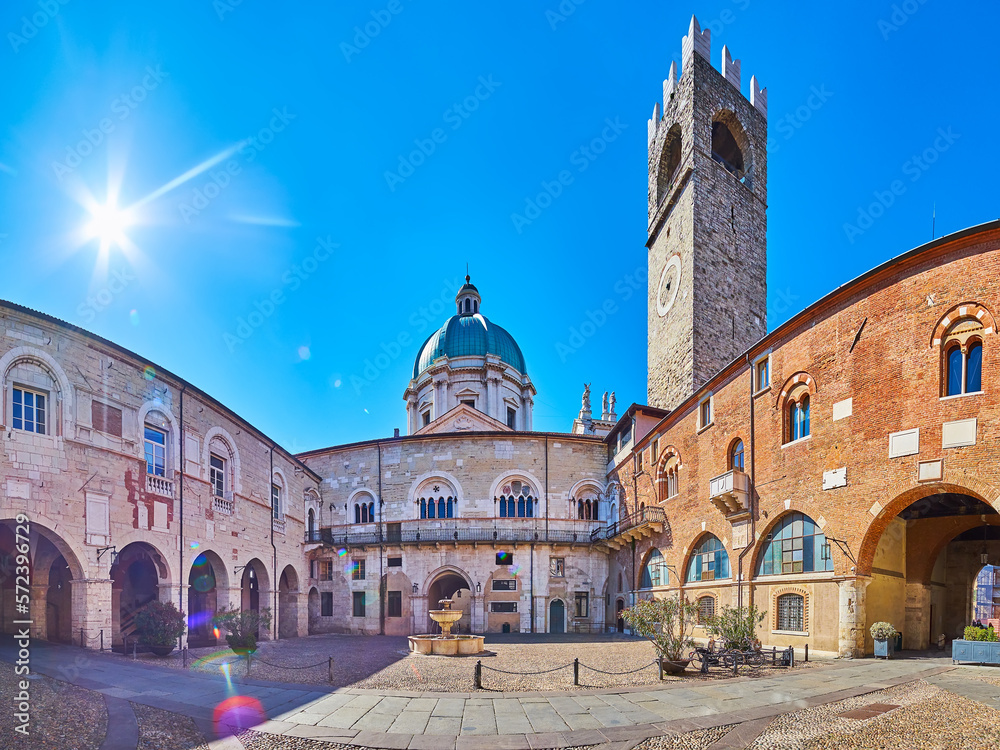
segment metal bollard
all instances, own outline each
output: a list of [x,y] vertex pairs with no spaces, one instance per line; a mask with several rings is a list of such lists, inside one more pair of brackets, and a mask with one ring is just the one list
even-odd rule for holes
[[794,667],[795,658],[794,647],[790,645],[788,649],[789,653],[789,666]]
[[251,672],[251,667],[252,653],[248,651],[246,657],[247,661],[246,672],[246,677],[249,677]]
[[579,686],[579,659],[575,657],[573,666],[574,678],[574,685]]
[[804,649],[805,653],[804,657],[804,661],[807,662],[809,661],[809,646],[807,642]]
[[481,679],[482,671],[482,665],[481,660],[476,662],[474,673],[474,687],[477,689],[482,689],[482,683]]
[[[137,643],[137,639],[133,641],[133,661],[137,660],[136,659]],[[127,649],[127,642],[126,644],[126,651]]]
[[100,632],[100,652],[104,653],[103,652],[104,650],[103,633],[103,628]]
[[328,681],[332,684],[334,681],[334,663],[333,656],[329,656],[328,661]]
[[86,646],[85,637],[83,628],[81,628],[80,631],[80,644],[81,648],[85,648]]
[[187,668],[187,646],[183,646],[181,651],[182,653],[182,664],[185,669]]
[[664,678],[662,659],[658,658],[657,661],[658,671],[659,675],[659,679],[661,682]]

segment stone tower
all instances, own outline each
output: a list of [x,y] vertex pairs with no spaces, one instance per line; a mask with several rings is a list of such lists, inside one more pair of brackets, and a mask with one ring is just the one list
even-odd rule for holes
[[678,80],[674,62],[663,85],[663,109],[656,103],[648,128],[648,404],[673,410],[706,381],[766,334],[766,211],[767,149],[766,93],[752,76],[748,100],[741,92],[740,61],[732,59],[726,46],[722,50],[721,73],[710,65],[710,32],[692,18],[688,35],[683,39],[682,72]]

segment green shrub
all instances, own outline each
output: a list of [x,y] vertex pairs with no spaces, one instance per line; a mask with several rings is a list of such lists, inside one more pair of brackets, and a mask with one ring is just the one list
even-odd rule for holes
[[163,602],[154,600],[137,613],[134,620],[136,630],[140,643],[150,646],[174,646],[186,630],[186,621],[185,614],[177,609],[173,602]]
[[257,635],[260,629],[267,630],[271,623],[271,613],[269,608],[260,611],[250,610],[242,611],[235,607],[221,610],[213,618],[213,623],[216,627],[227,631],[226,641],[233,650],[239,653],[254,653],[257,649]]
[[756,629],[763,621],[766,615],[766,611],[761,611],[754,604],[747,607],[732,607],[724,605],[720,614],[710,618],[707,624],[709,633],[725,641],[727,647],[747,651],[755,649],[759,643],[756,635]]
[[973,625],[965,627],[963,638],[968,641],[973,641],[996,642],[1000,639],[992,626],[985,628]]
[[660,658],[672,661],[677,661],[685,657],[685,650],[693,647],[694,643],[690,636],[697,614],[697,605],[686,600],[681,600],[677,595],[665,598],[639,601],[633,606],[623,611],[620,615],[629,625],[633,632],[651,641],[655,647]]

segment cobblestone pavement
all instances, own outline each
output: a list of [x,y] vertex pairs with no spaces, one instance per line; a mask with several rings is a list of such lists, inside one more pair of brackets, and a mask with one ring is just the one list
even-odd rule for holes
[[[719,747],[743,747],[780,725],[782,715],[798,713],[797,723],[822,723],[820,707],[904,685],[937,692],[909,705],[900,697],[884,721],[895,721],[892,711],[910,711],[923,722],[937,715],[947,717],[951,706],[959,706],[967,717],[974,713],[962,692],[1000,693],[996,686],[975,677],[990,670],[952,666],[949,659],[834,662],[760,677],[697,681],[585,691],[491,692],[379,691],[350,688],[319,690],[315,686],[253,680],[230,683],[221,675],[168,669],[95,655],[83,655],[84,664],[70,683],[121,700],[189,717],[203,737],[216,737],[212,719],[214,709],[228,699],[256,701],[263,714],[255,721],[236,721],[229,731],[242,732],[240,740],[231,737],[211,744],[212,750],[235,748],[322,748],[321,743],[378,748],[451,749],[584,747],[614,743],[617,748],[647,740],[649,750],[703,747],[714,742]],[[75,648],[37,644],[32,663],[38,672],[54,674],[85,652]],[[0,647],[0,658],[10,660],[10,652]],[[892,730],[873,738],[894,737]]]

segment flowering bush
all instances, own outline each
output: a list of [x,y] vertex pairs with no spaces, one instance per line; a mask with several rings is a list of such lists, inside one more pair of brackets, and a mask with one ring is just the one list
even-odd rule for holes
[[708,623],[708,629],[711,634],[723,640],[728,648],[734,648],[742,651],[759,650],[759,641],[756,636],[756,630],[766,617],[766,612],[758,609],[755,604],[742,607],[731,607],[727,605],[723,606],[720,614],[710,619]]
[[992,625],[987,628],[972,625],[965,628],[963,638],[968,641],[977,641],[998,642],[998,636]]
[[874,640],[888,640],[894,638],[897,634],[896,628],[889,623],[880,621],[873,624],[870,629],[870,634]]

